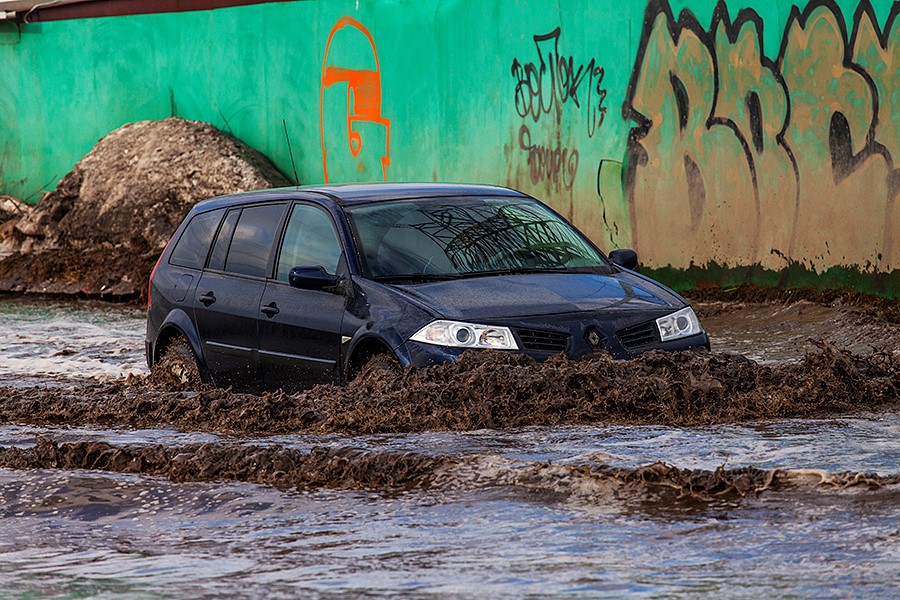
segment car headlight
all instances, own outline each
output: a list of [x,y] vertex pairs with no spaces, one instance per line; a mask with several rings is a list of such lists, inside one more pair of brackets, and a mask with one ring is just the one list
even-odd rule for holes
[[695,314],[691,307],[687,307],[676,312],[657,319],[656,322],[660,335],[661,340],[663,342],[699,334],[703,331]]
[[519,350],[518,346],[509,328],[500,326],[482,325],[461,322],[438,320],[427,325],[411,336],[409,340],[430,344],[451,347],[474,348],[488,348],[508,350]]

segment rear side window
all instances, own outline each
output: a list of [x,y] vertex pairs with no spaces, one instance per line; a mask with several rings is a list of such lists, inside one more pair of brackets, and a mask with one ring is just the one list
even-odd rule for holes
[[207,257],[213,236],[224,213],[224,209],[200,214],[193,217],[177,242],[169,260],[171,264],[184,267],[202,269]]
[[285,204],[271,204],[266,205],[247,207],[242,210],[233,235],[225,264],[225,271],[233,273],[265,278],[270,253],[284,210]]

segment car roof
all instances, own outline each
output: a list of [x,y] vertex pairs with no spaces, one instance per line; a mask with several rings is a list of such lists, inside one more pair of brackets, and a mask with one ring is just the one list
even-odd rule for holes
[[325,196],[342,205],[351,205],[393,200],[463,196],[498,196],[528,198],[527,194],[508,188],[490,185],[447,183],[355,183],[350,184],[316,185],[267,189],[241,193],[213,198],[197,204],[196,208],[207,210],[250,202],[278,199],[309,198],[311,193]]

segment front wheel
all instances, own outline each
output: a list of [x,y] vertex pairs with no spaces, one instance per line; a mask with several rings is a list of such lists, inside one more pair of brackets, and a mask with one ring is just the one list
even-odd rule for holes
[[383,353],[374,356],[362,367],[353,380],[355,382],[368,381],[373,383],[383,381],[393,383],[399,379],[402,373],[402,367],[394,356]]

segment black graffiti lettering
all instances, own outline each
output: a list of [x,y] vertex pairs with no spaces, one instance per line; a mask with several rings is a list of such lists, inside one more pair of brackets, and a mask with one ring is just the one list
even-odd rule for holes
[[605,118],[607,107],[603,106],[607,92],[602,86],[605,71],[594,58],[587,63],[576,64],[574,57],[563,55],[558,47],[562,29],[558,27],[549,33],[533,36],[538,60],[524,63],[517,58],[512,59],[511,74],[516,80],[514,97],[517,113],[523,118],[531,118],[536,124],[543,115],[553,115],[557,122],[561,121],[563,108],[569,101],[580,109],[582,105],[579,93],[587,81],[587,94],[586,103],[588,136],[592,137]]
[[577,149],[561,147],[553,148],[532,143],[531,133],[527,125],[523,124],[519,131],[519,144],[521,149],[527,152],[527,163],[532,184],[547,182],[558,188],[570,189],[573,187],[578,168],[579,156]]
[[[605,75],[605,69],[602,67],[596,67],[592,74],[597,77],[595,86],[588,88],[588,107],[589,111],[588,120],[588,136],[592,138],[597,128],[603,125],[607,112],[607,108],[604,104],[608,91],[601,86]],[[597,94],[596,106],[592,105],[591,91]]]

